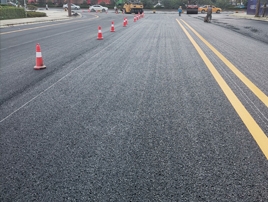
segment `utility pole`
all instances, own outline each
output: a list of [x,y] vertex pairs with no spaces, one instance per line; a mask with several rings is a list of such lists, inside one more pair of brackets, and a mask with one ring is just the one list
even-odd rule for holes
[[259,17],[260,1],[261,0],[257,0],[256,8],[255,17]]
[[27,14],[27,6],[25,2],[25,0],[24,1],[24,9],[26,16],[27,17],[28,17]]
[[71,5],[70,0],[68,0],[68,16],[71,17]]

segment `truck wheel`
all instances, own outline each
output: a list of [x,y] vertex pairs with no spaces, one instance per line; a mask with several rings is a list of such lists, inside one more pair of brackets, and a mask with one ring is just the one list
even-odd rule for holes
[[205,10],[202,10],[201,13],[204,14],[205,12]]

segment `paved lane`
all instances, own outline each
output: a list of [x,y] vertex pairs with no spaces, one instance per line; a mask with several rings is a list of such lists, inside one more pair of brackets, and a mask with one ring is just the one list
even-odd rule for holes
[[[116,29],[116,33],[109,33],[109,26],[104,29],[104,41],[96,40],[97,30],[85,32],[80,29],[81,39],[78,44],[61,45],[68,56],[75,55],[67,62],[59,61],[52,56],[56,52],[47,53],[47,70],[37,71],[31,74],[46,74],[41,81],[2,103],[0,110],[1,121],[0,125],[1,135],[1,181],[5,182],[1,188],[1,201],[10,201],[167,201],[264,201],[268,199],[268,161],[212,75],[200,56],[176,21],[177,15],[149,15],[135,23],[131,22],[128,27]],[[240,88],[264,115],[263,122],[256,121],[267,135],[265,118],[268,110],[211,51],[191,32],[191,34],[220,73],[226,72],[223,77],[241,100]],[[223,38],[235,37],[235,44],[243,44],[241,36],[218,26],[211,25],[217,34],[213,37],[205,32],[206,28],[197,27],[200,20],[186,16],[181,17],[207,39],[232,62],[247,51],[242,47],[236,46],[239,55],[233,56],[223,45]],[[234,61],[235,65],[267,95],[267,88],[265,84],[265,69],[257,66],[260,72],[252,75],[253,69],[249,70],[250,65],[245,62],[240,66]],[[265,61],[261,55],[253,54],[248,59],[254,58],[261,66]],[[61,38],[57,36],[54,40],[49,39],[46,43],[61,43]],[[5,66],[4,70],[8,72],[15,62],[9,64],[4,59]],[[255,44],[262,49],[267,48],[267,44]],[[73,46],[72,51],[66,49]],[[22,64],[23,69],[29,68]],[[57,69],[52,72],[49,68]],[[255,119],[260,113],[256,112]]]

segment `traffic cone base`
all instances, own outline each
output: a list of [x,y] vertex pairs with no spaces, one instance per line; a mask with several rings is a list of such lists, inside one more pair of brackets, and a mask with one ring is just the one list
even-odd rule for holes
[[40,66],[34,66],[35,71],[36,70],[45,69],[47,67],[44,65]]

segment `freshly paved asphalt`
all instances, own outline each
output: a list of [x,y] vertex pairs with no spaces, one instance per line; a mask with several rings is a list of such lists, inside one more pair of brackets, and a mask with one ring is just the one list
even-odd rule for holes
[[[1,101],[0,109],[1,149],[1,201],[268,201],[268,162],[226,97],[176,21],[177,15],[150,15],[136,23],[130,22],[129,27],[122,27],[122,17],[107,14],[93,21],[84,21],[50,27],[40,28],[21,34],[21,32],[4,35],[5,42],[1,48],[2,62],[1,87],[1,92],[18,89],[13,95],[7,94],[8,99]],[[200,24],[200,20],[186,15],[181,17],[216,47],[252,80],[267,94],[267,69],[265,68],[267,44],[245,37],[240,34],[213,24]],[[267,111],[230,71],[208,48],[194,37],[213,63],[239,97],[251,108],[251,100],[256,108],[267,116]],[[29,51],[34,43],[36,36],[40,37],[47,70],[33,71],[34,51]],[[98,23],[104,24],[103,28],[104,40],[96,40]],[[73,36],[79,36],[79,40],[66,42],[66,32]],[[109,32],[111,19],[115,19],[116,33]],[[267,120],[263,120],[262,125],[267,135]],[[214,28],[213,37],[207,33],[208,28]],[[257,53],[248,52],[246,48],[261,50]],[[255,109],[254,119],[261,113]],[[16,44],[18,36],[21,40]],[[12,115],[5,119],[8,114]]]

